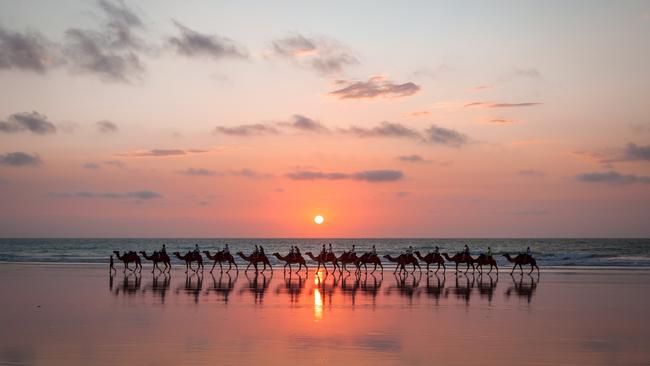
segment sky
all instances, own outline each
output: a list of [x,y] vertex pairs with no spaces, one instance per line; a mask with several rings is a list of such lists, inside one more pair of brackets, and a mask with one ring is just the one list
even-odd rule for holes
[[[150,1],[88,0],[34,1],[0,0],[0,237],[649,237],[650,229],[650,4],[646,1],[451,1]],[[323,225],[314,224],[315,215],[325,216]]]

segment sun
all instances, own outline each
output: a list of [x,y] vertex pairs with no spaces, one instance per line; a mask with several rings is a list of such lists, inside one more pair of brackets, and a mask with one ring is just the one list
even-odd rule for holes
[[313,219],[316,224],[320,225],[324,223],[324,217],[322,215],[318,215],[313,218],[315,219]]

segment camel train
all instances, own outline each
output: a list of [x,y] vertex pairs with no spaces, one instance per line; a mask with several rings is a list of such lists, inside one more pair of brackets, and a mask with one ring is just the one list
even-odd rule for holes
[[[459,265],[465,264],[465,273],[471,269],[483,273],[483,266],[489,266],[488,274],[494,270],[499,271],[496,261],[491,254],[481,254],[475,258],[470,255],[467,247],[463,251],[450,256],[446,253],[430,252],[423,256],[419,251],[413,251],[409,250],[395,257],[389,254],[382,256],[388,261],[396,264],[394,273],[408,272],[407,268],[412,267],[411,274],[417,270],[422,271],[420,262],[426,263],[426,272],[434,271],[429,266],[436,265],[435,274],[441,269],[446,273],[446,261],[455,264],[456,272],[459,272]],[[308,258],[317,263],[317,272],[322,265],[325,271],[329,273],[327,265],[331,265],[333,272],[350,272],[348,265],[353,265],[355,274],[359,274],[363,268],[368,273],[368,265],[374,266],[370,274],[374,273],[378,268],[383,274],[383,267],[381,259],[374,249],[359,256],[353,250],[345,251],[338,257],[331,249],[327,251],[323,245],[323,250],[316,256],[311,252],[304,253]],[[264,272],[268,266],[271,271],[272,266],[262,247],[256,246],[254,250],[249,256],[240,251],[236,253],[241,259],[248,263],[245,271],[249,270],[252,265],[256,272]],[[304,269],[308,273],[307,262],[298,248],[292,246],[291,251],[284,256],[277,252],[272,254],[279,261],[284,264],[283,269],[286,274],[287,266],[291,274],[293,265],[297,264],[298,268],[294,273],[299,273]],[[207,261],[212,261],[211,274],[215,267],[219,263],[221,273],[224,272],[223,263],[228,264],[227,273],[234,267],[239,272],[237,264],[227,247],[212,254],[208,251],[203,251]],[[176,258],[185,263],[185,271],[202,272],[204,268],[203,262],[204,258],[197,246],[193,251],[191,250],[184,254],[177,252],[172,253]],[[170,258],[164,248],[160,251],[156,251],[149,255],[144,251],[138,252],[144,259],[153,262],[152,273],[157,270],[163,273],[169,273],[172,267]],[[126,251],[122,253],[114,251],[117,260],[124,263],[124,271],[142,272],[141,257],[134,251]],[[503,255],[507,261],[514,264],[511,275],[518,266],[523,274],[523,266],[530,265],[530,274],[536,269],[539,274],[539,268],[534,257],[529,253],[522,253],[513,257],[507,253]],[[111,255],[111,270],[113,270],[112,259]],[[129,267],[131,263],[135,264],[133,268]],[[165,265],[161,270],[159,264]],[[192,265],[196,262],[196,268]],[[261,263],[262,269],[258,268]]]

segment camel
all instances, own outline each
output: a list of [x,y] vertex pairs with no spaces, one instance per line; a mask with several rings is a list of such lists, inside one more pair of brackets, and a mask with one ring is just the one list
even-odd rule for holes
[[252,264],[255,268],[255,272],[258,272],[258,263],[262,262],[264,266],[262,271],[263,273],[266,269],[267,264],[272,271],[272,267],[267,256],[263,253],[260,252],[254,253],[249,256],[246,255],[242,252],[236,252],[240,257],[249,263],[245,271],[247,271]]
[[360,271],[361,264],[362,265],[363,265],[366,272],[367,272],[367,264],[374,264],[374,268],[371,272],[371,274],[375,272],[377,268],[377,265],[379,265],[381,269],[381,270],[383,274],[383,266],[380,259],[378,255],[373,253],[368,252],[359,257],[358,260],[357,265]]
[[474,259],[474,261],[477,265],[476,266],[479,270],[479,272],[482,272],[482,266],[485,265],[489,265],[490,267],[488,274],[492,272],[493,266],[496,270],[498,274],[498,267],[495,260],[492,256],[488,256],[484,254],[480,254],[478,258]]
[[[140,258],[137,254],[136,252],[132,251],[127,252],[125,251],[123,255],[120,255],[119,251],[113,251],[116,255],[117,259],[123,262],[125,267],[123,272],[126,272],[127,269],[133,272],[137,271],[139,267],[140,271],[141,271],[142,267]],[[136,268],[132,269],[128,267],[128,263],[132,263],[130,262],[135,262],[135,267]]]
[[469,255],[467,255],[463,253],[458,253],[453,256],[454,257],[449,257],[447,253],[442,253],[442,255],[446,260],[451,262],[455,262],[456,266],[456,270],[458,273],[458,265],[461,263],[466,263],[467,265],[466,273],[469,270],[470,264],[474,272],[475,268],[473,264],[475,260]]
[[412,264],[413,266],[413,270],[411,273],[415,272],[416,266],[421,272],[421,268],[417,259],[413,255],[401,254],[397,257],[393,257],[390,255],[386,255],[383,257],[392,262],[398,263],[394,273],[396,273],[399,267],[401,273],[403,269],[406,273],[405,265]]
[[[145,251],[138,252],[147,260],[153,261],[153,267],[151,272],[154,273],[155,269],[158,269],[162,273],[171,270],[171,265],[169,256],[165,253],[160,252],[156,251],[150,256],[147,255]],[[158,267],[158,263],[163,263],[165,266],[164,270],[162,270]]]
[[208,259],[213,261],[213,265],[210,271],[212,273],[217,263],[220,265],[220,271],[223,272],[222,262],[229,262],[229,267],[227,272],[231,270],[233,264],[238,272],[238,268],[233,257],[230,253],[226,253],[222,251],[218,251],[212,256],[208,250],[203,252],[207,257]]
[[310,251],[305,253],[311,260],[318,262],[318,267],[316,271],[318,272],[320,268],[321,263],[325,269],[326,273],[328,273],[327,266],[326,268],[326,263],[331,262],[333,265],[335,271],[338,267],[342,272],[338,263],[338,258],[332,253],[322,253],[315,257],[313,255]]
[[348,273],[351,272],[347,269],[346,265],[349,264],[354,264],[356,268],[357,273],[360,269],[358,259],[359,259],[356,254],[356,253],[346,251],[342,253],[340,257],[337,258],[340,263],[340,267],[341,271],[345,269]]
[[503,255],[509,262],[514,263],[513,270],[512,268],[511,275],[518,265],[522,274],[523,272],[522,265],[526,265],[531,264],[531,271],[528,273],[532,273],[535,268],[536,268],[539,275],[539,268],[536,263],[536,260],[532,256],[525,254],[520,254],[513,258],[507,253]]
[[[202,256],[198,252],[188,251],[185,255],[181,256],[179,252],[172,252],[176,257],[186,263],[186,269],[185,273],[187,273],[189,268],[196,272],[201,268],[201,272],[204,269]],[[198,264],[196,271],[192,267],[192,262],[197,262]]]
[[304,259],[301,254],[295,253],[288,254],[288,255],[283,257],[277,252],[272,254],[279,260],[285,262],[283,269],[286,270],[286,267],[289,266],[289,270],[291,273],[291,264],[299,264],[299,269],[294,273],[298,274],[304,265],[306,270],[308,274],[308,268]]
[[426,255],[427,256],[422,257],[419,251],[414,251],[414,253],[417,257],[420,260],[426,263],[427,265],[427,272],[429,272],[429,268],[430,264],[437,264],[437,268],[435,272],[437,273],[439,271],[441,264],[443,268],[443,273],[446,272],[446,268],[444,263],[444,259],[440,254],[431,252]]

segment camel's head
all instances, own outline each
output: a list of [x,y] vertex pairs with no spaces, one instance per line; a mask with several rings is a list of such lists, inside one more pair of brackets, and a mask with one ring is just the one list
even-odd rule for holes
[[278,252],[275,252],[271,254],[275,256],[277,257],[281,256],[280,255]]
[[386,255],[384,255],[385,260],[386,259],[390,259],[389,260],[393,258],[388,254]]
[[244,255],[243,252],[240,251],[235,254],[241,255]]
[[309,256],[313,256],[312,252],[310,251],[306,252],[305,254]]
[[209,251],[206,250],[202,252],[205,253],[203,254],[210,255]]
[[116,254],[119,255],[120,253],[120,252],[116,250],[112,252]]

